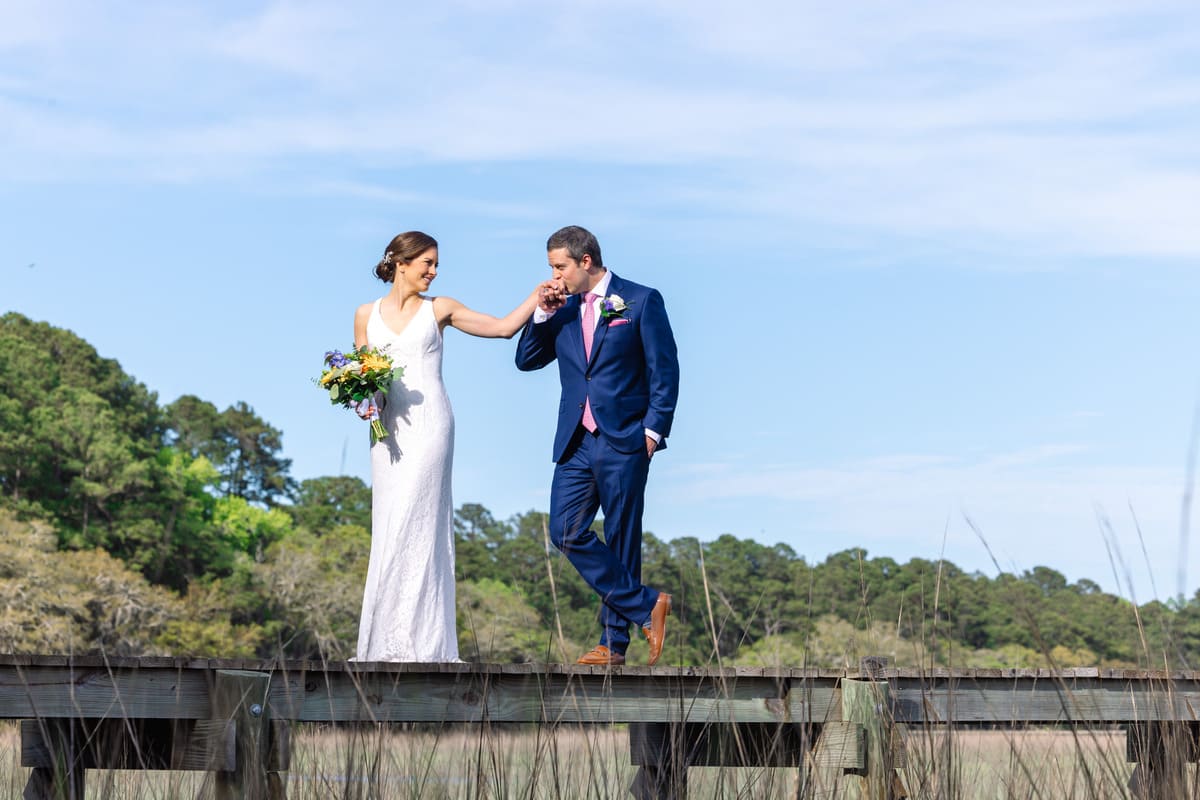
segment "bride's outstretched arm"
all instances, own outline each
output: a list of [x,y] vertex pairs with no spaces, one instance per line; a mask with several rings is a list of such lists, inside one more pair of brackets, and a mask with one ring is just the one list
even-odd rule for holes
[[489,338],[511,338],[521,329],[532,315],[544,291],[553,286],[552,282],[548,281],[541,284],[520,304],[505,316],[498,318],[469,308],[453,298],[439,297],[435,299],[435,312],[440,323],[453,327],[473,336]]

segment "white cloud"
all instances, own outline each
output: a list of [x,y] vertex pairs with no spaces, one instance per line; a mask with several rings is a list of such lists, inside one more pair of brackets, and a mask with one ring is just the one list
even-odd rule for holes
[[[1200,202],[1200,74],[1188,64],[1198,42],[1196,8],[1183,3],[1016,3],[984,7],[947,3],[901,6],[877,2],[830,7],[812,3],[677,3],[559,6],[539,3],[455,4],[402,9],[391,4],[357,3],[339,9],[316,3],[276,2],[231,18],[202,7],[103,14],[82,4],[21,4],[7,39],[0,38],[0,64],[21,62],[5,89],[2,168],[18,179],[119,175],[178,180],[250,178],[288,163],[324,159],[330,172],[353,167],[400,168],[415,163],[461,164],[513,160],[676,166],[681,187],[697,166],[719,167],[739,176],[738,186],[712,191],[712,206],[827,226],[860,226],[885,233],[992,238],[1053,252],[1188,257],[1200,255],[1200,232],[1187,216]],[[664,186],[663,197],[682,197],[689,190]]]
[[516,219],[542,218],[547,214],[546,210],[529,204],[517,203],[488,202],[471,197],[430,192],[417,192],[358,181],[339,180],[318,182],[308,188],[312,194],[326,196],[331,195],[364,198],[391,204],[437,208],[451,208],[497,219],[511,218]]

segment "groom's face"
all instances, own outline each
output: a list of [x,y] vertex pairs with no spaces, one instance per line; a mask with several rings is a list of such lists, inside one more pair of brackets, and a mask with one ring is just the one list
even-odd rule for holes
[[553,249],[548,251],[548,263],[552,270],[554,279],[560,281],[564,286],[566,293],[570,295],[577,294],[590,290],[594,282],[593,275],[589,269],[591,265],[591,256],[585,253],[579,261],[571,258],[567,247]]

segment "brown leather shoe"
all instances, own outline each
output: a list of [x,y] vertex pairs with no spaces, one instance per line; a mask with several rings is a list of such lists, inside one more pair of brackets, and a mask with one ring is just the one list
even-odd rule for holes
[[578,659],[576,663],[580,665],[609,666],[620,666],[625,664],[626,659],[624,654],[613,652],[607,647],[603,645],[598,645],[590,651],[586,653]]
[[659,660],[665,640],[666,618],[670,615],[672,598],[669,594],[660,591],[651,615],[650,625],[642,629],[648,641],[650,650],[649,654],[648,665],[652,666]]

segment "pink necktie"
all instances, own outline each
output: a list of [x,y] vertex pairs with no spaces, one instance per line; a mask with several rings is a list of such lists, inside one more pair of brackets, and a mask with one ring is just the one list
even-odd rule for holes
[[[582,317],[583,339],[586,360],[590,361],[595,327],[595,314],[594,303],[598,295],[588,292],[583,299],[583,313]],[[586,430],[593,433],[598,429],[591,410],[590,398],[585,400],[585,405],[582,418],[582,423]]]

